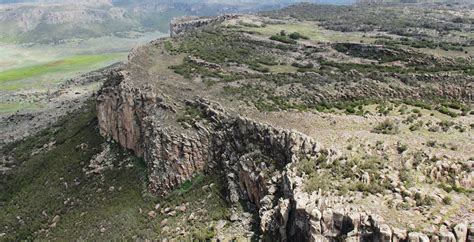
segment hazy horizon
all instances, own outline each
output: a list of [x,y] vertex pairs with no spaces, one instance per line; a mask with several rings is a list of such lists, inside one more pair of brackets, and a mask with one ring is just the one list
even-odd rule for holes
[[[319,4],[350,4],[355,3],[355,0],[263,0],[259,1],[255,0],[165,0],[157,0],[151,2],[155,3],[185,3],[194,4],[199,3],[222,4],[243,4],[272,5],[286,5],[298,3],[303,2],[307,2]],[[111,2],[115,4],[119,3],[129,3],[150,2],[149,0],[94,0],[96,1],[88,0],[80,0],[76,1],[62,0],[0,0],[0,4],[30,3],[50,3],[73,2],[85,2],[90,3]]]

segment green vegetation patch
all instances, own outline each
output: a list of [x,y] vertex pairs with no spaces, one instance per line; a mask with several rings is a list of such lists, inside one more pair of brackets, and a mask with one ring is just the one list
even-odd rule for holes
[[382,134],[388,134],[392,135],[397,134],[400,132],[399,127],[399,125],[393,121],[389,119],[387,119],[382,122],[378,124],[373,128],[372,132]]
[[405,38],[401,38],[398,40],[378,40],[374,42],[376,44],[390,46],[400,45],[404,45],[409,46],[415,48],[425,48],[434,49],[439,48],[446,51],[464,51],[464,47],[465,48],[469,46],[466,44],[458,43],[440,42],[424,39],[418,40],[420,39],[414,39],[403,37]]
[[349,43],[336,43],[332,45],[334,49],[340,52],[357,57],[368,59],[377,60],[381,62],[403,61],[407,60],[410,56],[408,52],[392,47],[391,48],[387,47],[383,47],[372,45],[368,45]]
[[[281,31],[279,34],[275,34],[270,37],[271,40],[277,41],[288,44],[295,44],[298,42],[294,39],[298,39],[296,38],[290,38],[290,36],[287,36],[285,32],[286,31]],[[294,37],[296,37],[295,35]]]
[[[380,170],[384,167],[385,160],[375,156],[366,156],[359,158],[355,158],[348,160],[343,160],[327,161],[327,153],[322,152],[316,160],[307,159],[303,159],[296,163],[297,172],[304,173],[308,176],[308,178],[305,183],[304,189],[308,192],[316,191],[320,189],[324,191],[335,189],[339,191],[339,193],[343,194],[350,190],[351,191],[357,191],[374,194],[381,193],[390,188],[390,185],[387,180],[382,179]],[[368,183],[363,182],[361,178],[364,174],[372,179],[372,182]],[[346,179],[351,179],[350,183],[344,180]],[[326,182],[329,180],[334,181],[330,183]]]
[[56,73],[63,72],[69,72],[92,66],[99,63],[117,59],[124,55],[115,53],[113,54],[91,55],[81,55],[69,57],[64,59],[37,65],[13,69],[0,72],[0,84],[23,79],[35,77],[46,74]]

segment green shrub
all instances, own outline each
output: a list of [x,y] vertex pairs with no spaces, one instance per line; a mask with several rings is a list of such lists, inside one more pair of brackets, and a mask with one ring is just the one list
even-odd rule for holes
[[193,106],[186,106],[186,108],[185,112],[177,117],[177,122],[182,124],[185,123],[191,124],[195,122],[197,120],[204,118],[204,115],[201,109],[198,108]]
[[382,185],[376,182],[371,182],[373,183],[368,184],[361,182],[356,182],[354,185],[350,186],[350,190],[359,191],[365,193],[375,194],[378,193],[383,193],[385,189],[386,188]]
[[419,206],[431,206],[435,203],[435,199],[432,196],[426,195],[423,197],[422,195],[418,193],[416,193],[415,196],[416,205]]
[[165,49],[169,52],[173,52],[174,50],[172,43],[169,41],[165,41],[164,44]]
[[418,117],[418,115],[414,114],[412,114],[408,116],[403,122],[407,124],[413,123]]
[[297,164],[297,169],[301,174],[304,173],[311,176],[315,171],[316,165],[315,161],[310,159],[308,159],[304,158],[306,159],[301,159]]
[[214,226],[209,226],[193,232],[193,238],[197,240],[198,241],[208,241],[216,237],[216,232]]
[[253,28],[257,28],[264,27],[253,23],[243,22],[245,21],[239,21],[239,25],[241,25],[245,27]]
[[448,193],[452,191],[453,189],[453,188],[450,184],[446,183],[442,182],[444,183],[440,183],[438,186],[446,192]]
[[433,109],[431,105],[428,103],[423,102],[418,100],[412,101],[414,100],[404,100],[403,102],[408,105],[410,105],[425,109],[430,110],[432,110]]
[[402,183],[407,187],[412,187],[413,185],[413,180],[414,178],[411,171],[408,169],[404,168],[399,171],[399,178]]
[[399,109],[398,112],[402,115],[404,115],[406,112],[408,108],[406,105],[402,105]]
[[444,120],[438,123],[441,129],[445,132],[447,132],[450,128],[451,127],[455,124],[453,123],[455,122]]
[[372,132],[382,134],[391,134],[391,135],[399,133],[399,126],[394,122],[388,119],[387,119],[375,126]]
[[330,188],[330,184],[328,181],[331,179],[329,175],[325,174],[319,174],[309,178],[306,182],[304,189],[307,192],[318,191],[319,189],[324,190],[328,190],[326,189]]
[[441,113],[445,114],[454,118],[458,116],[459,115],[455,112],[454,112],[443,106],[438,106],[436,110],[440,112]]
[[376,107],[378,113],[379,113],[385,116],[389,114],[393,109],[393,107],[394,106],[390,105],[381,104]]
[[423,121],[420,121],[416,122],[417,123],[411,125],[409,128],[410,131],[415,131],[420,129],[423,125]]
[[269,38],[272,40],[277,41],[288,44],[295,44],[298,43],[294,40],[289,38],[288,36],[284,35],[273,35]]
[[463,105],[457,102],[446,102],[442,104],[444,105],[443,106],[458,110],[461,110],[462,106]]
[[467,129],[466,127],[461,124],[457,124],[459,125],[455,125],[454,128],[460,132],[462,133],[466,131]]
[[295,40],[302,39],[308,40],[310,38],[297,32],[294,32],[290,34],[289,37],[290,38]]
[[356,109],[355,111],[354,107],[350,106],[345,109],[346,113],[351,114],[352,114],[356,113]]

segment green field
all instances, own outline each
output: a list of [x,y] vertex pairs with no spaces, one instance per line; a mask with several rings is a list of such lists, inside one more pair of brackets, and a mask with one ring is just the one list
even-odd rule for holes
[[60,60],[37,65],[14,69],[0,72],[0,83],[4,83],[46,74],[62,72],[68,72],[89,67],[98,63],[118,59],[124,55],[122,54],[115,54],[91,55],[81,55],[70,57]]
[[18,100],[15,98],[10,98],[11,95],[15,96],[17,92],[31,91],[38,92],[43,92],[47,91],[68,79],[92,71],[108,66],[114,63],[126,60],[129,50],[141,43],[145,43],[151,40],[166,36],[166,33],[156,31],[154,32],[140,33],[134,32],[122,37],[112,36],[106,36],[82,40],[74,40],[59,44],[38,44],[26,45],[10,43],[0,36],[0,93],[2,93],[0,100],[0,114],[6,114],[24,110],[37,110],[45,107],[34,103],[29,100]]
[[93,70],[102,68],[113,63],[125,60],[127,55],[131,49],[141,43],[145,43],[150,41],[167,35],[166,33],[160,32],[148,32],[146,33],[127,33],[130,35],[125,37],[107,36],[83,40],[76,40],[56,45],[46,44],[41,44],[25,45],[2,42],[0,37],[0,91],[17,91],[25,89],[44,89],[57,84],[67,79]]
[[27,88],[39,88],[47,86],[49,84],[55,84],[62,81],[66,78],[72,77],[79,74],[97,69],[125,59],[127,53],[113,53],[109,54],[89,55],[81,55],[73,56],[58,60],[44,63],[7,70],[0,72],[0,91],[14,91]]

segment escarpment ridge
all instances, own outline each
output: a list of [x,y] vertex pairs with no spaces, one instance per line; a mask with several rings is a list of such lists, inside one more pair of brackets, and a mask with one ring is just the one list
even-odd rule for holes
[[[227,200],[232,204],[244,201],[254,206],[259,219],[257,223],[264,237],[285,241],[318,241],[335,240],[342,237],[352,240],[361,241],[428,241],[428,235],[418,232],[410,232],[405,228],[390,227],[384,218],[379,215],[366,211],[342,198],[324,195],[319,192],[306,193],[303,188],[304,175],[294,168],[301,159],[317,159],[327,153],[326,159],[336,159],[337,151],[324,149],[310,137],[297,131],[281,129],[243,117],[228,115],[220,105],[198,98],[184,101],[187,107],[199,110],[203,119],[196,122],[186,132],[181,132],[179,128],[167,127],[153,119],[153,115],[173,114],[177,112],[161,98],[150,90],[133,87],[127,84],[124,71],[112,74],[112,85],[103,87],[97,99],[97,110],[101,134],[116,141],[145,159],[148,168],[149,190],[158,195],[164,196],[171,190],[201,172],[219,172],[225,176]],[[470,241],[473,235],[471,226],[460,222],[453,231],[445,228],[439,236],[440,241]]]
[[[233,16],[177,22],[171,24],[172,39],[157,40],[134,50],[124,68],[111,73],[97,96],[97,114],[100,132],[105,137],[132,151],[146,162],[149,191],[158,196],[165,196],[200,173],[217,173],[224,178],[226,199],[233,206],[243,202],[255,215],[255,223],[262,238],[283,241],[470,241],[474,239],[474,228],[470,212],[462,214],[472,203],[465,194],[455,197],[460,209],[445,223],[435,211],[449,202],[443,197],[432,198],[406,180],[413,177],[410,168],[424,179],[414,179],[433,184],[452,184],[458,190],[471,188],[472,167],[462,151],[459,156],[438,158],[433,154],[414,149],[410,154],[401,142],[417,142],[413,146],[421,146],[418,136],[402,133],[399,138],[390,139],[388,135],[399,134],[399,123],[414,122],[399,119],[394,124],[384,120],[379,127],[367,129],[380,118],[363,109],[374,104],[361,102],[343,112],[319,112],[317,102],[357,100],[367,95],[375,99],[434,98],[440,96],[449,100],[456,98],[467,103],[472,97],[470,77],[458,69],[451,73],[417,73],[409,64],[436,60],[425,55],[412,57],[411,52],[349,44],[345,46],[323,44],[304,39],[292,42],[278,36],[285,44],[277,43],[246,31],[234,33],[232,29],[262,28],[264,20],[254,17]],[[355,61],[367,61],[359,71],[325,60],[334,56]],[[395,67],[372,61],[379,55],[390,60]],[[415,115],[410,119],[427,117],[432,125],[439,114]],[[348,136],[356,137],[356,147],[345,143]],[[393,109],[377,106],[378,112],[390,113]],[[340,123],[349,124],[343,132],[336,130]],[[447,115],[449,110],[437,107],[437,112]],[[407,227],[403,216],[413,216]],[[363,64],[344,63],[351,67],[359,67]],[[327,50],[329,57],[316,55]],[[458,136],[464,141],[469,138],[467,134]],[[461,129],[468,117],[459,121]],[[339,54],[337,48],[344,48],[345,54]],[[385,146],[380,139],[391,140]],[[442,59],[442,65],[449,65],[449,61]],[[438,186],[435,192],[445,195]],[[263,48],[255,48],[250,43],[257,44]],[[355,117],[357,107],[361,117]],[[445,128],[447,124],[440,122],[440,127]],[[296,62],[288,66],[287,60]],[[454,82],[446,81],[462,77]],[[412,224],[419,221],[421,227]]]

